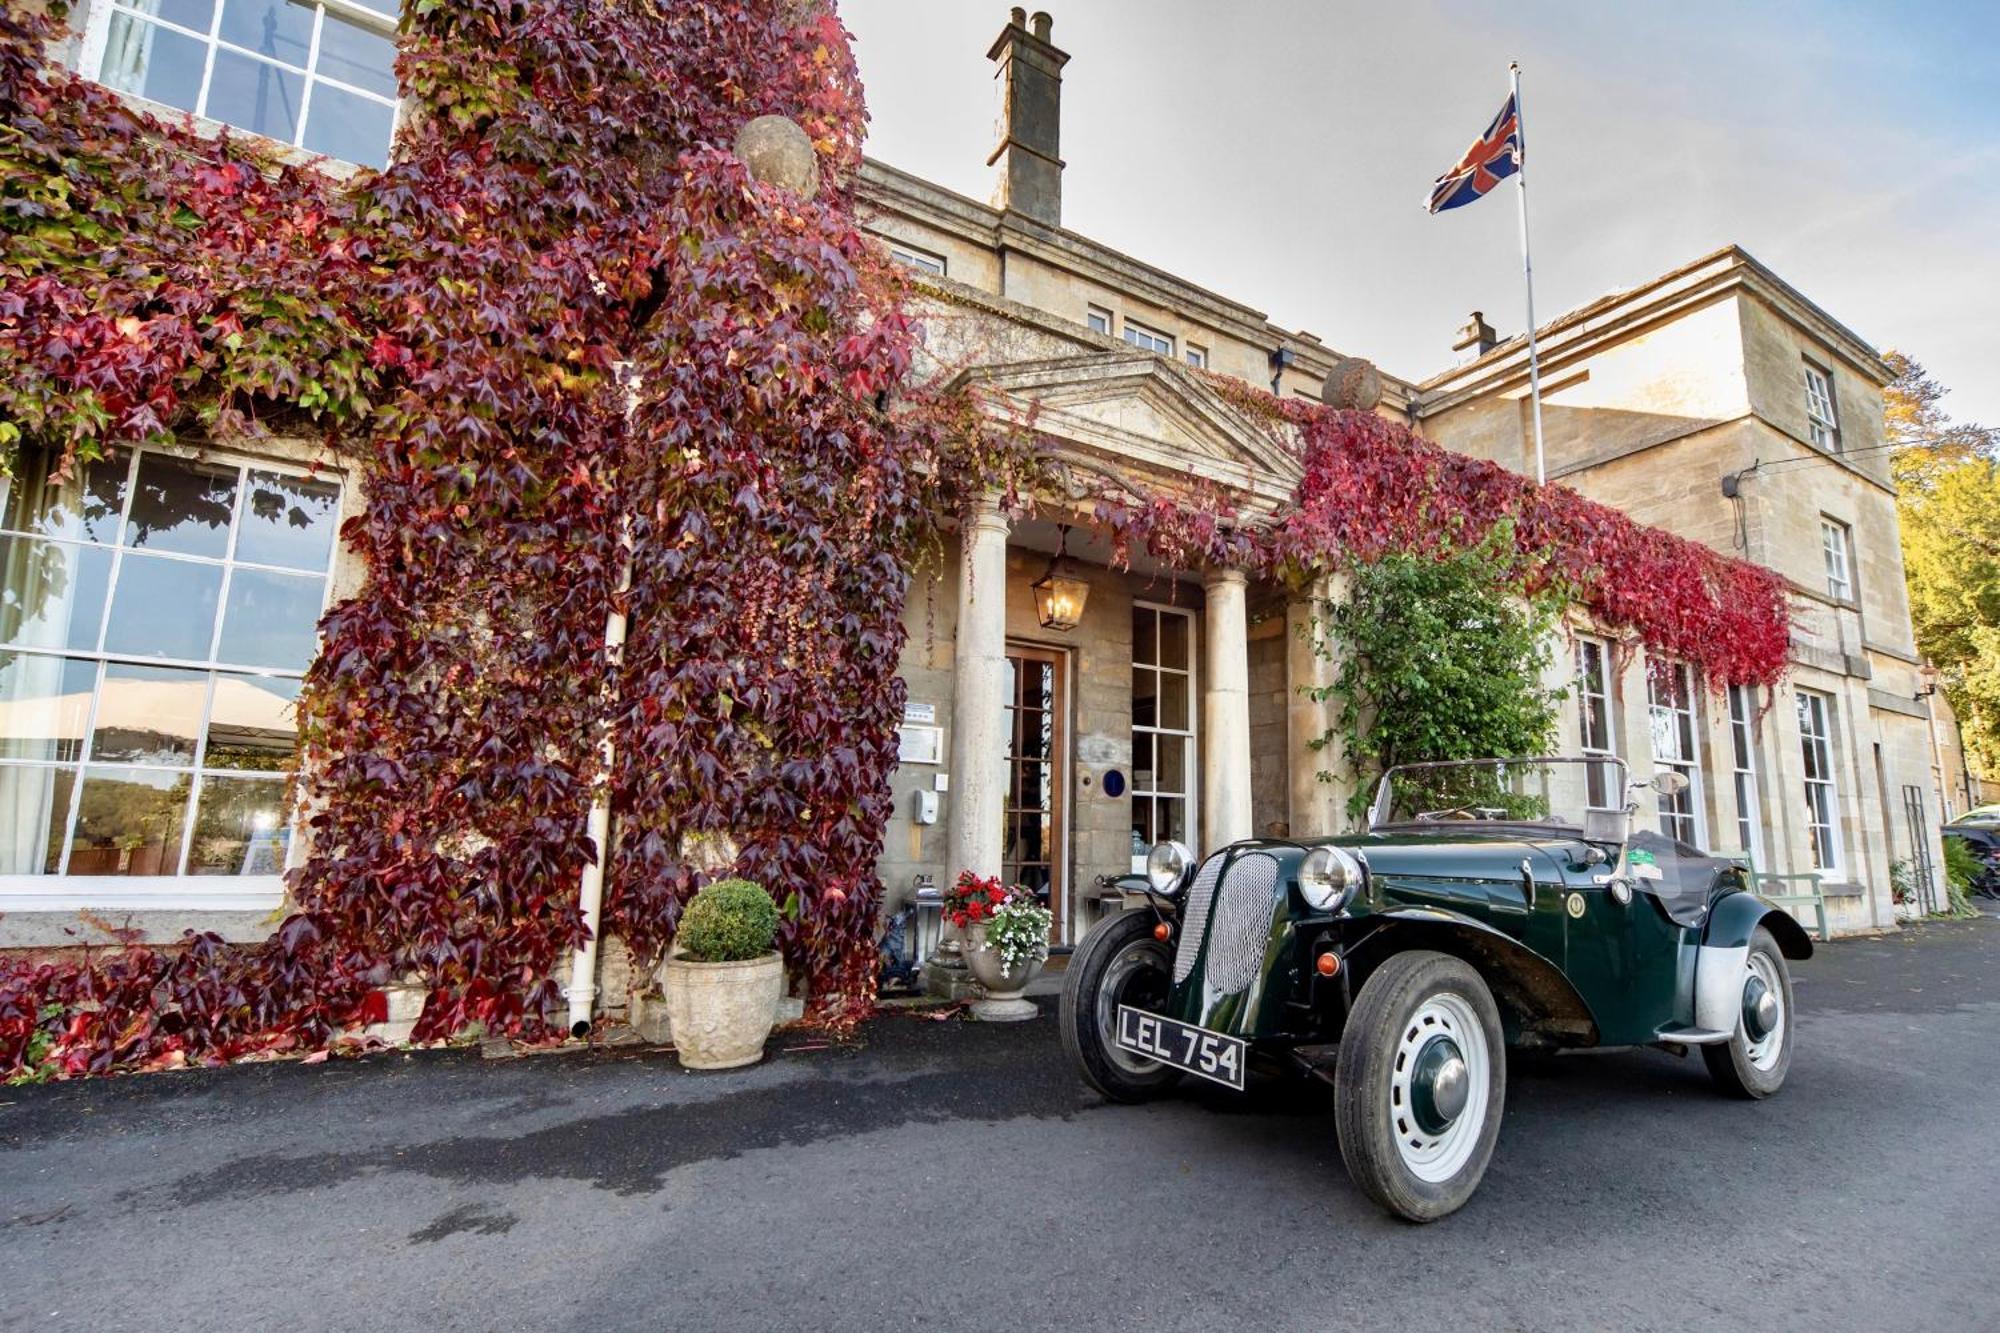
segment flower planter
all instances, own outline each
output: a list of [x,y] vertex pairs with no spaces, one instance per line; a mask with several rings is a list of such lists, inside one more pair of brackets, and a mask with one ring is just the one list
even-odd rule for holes
[[964,927],[964,956],[972,977],[986,990],[986,998],[975,1002],[972,1009],[976,1018],[987,1021],[1020,1021],[1035,1018],[1038,1012],[1034,1004],[1024,998],[1023,991],[1043,966],[1042,959],[1023,959],[1011,969],[1004,967],[999,952],[987,946],[985,922],[975,922]]
[[695,1069],[726,1069],[757,1063],[775,1021],[784,977],[782,956],[775,952],[748,961],[701,963],[671,954],[662,967],[664,1006],[678,1058],[683,1066]]

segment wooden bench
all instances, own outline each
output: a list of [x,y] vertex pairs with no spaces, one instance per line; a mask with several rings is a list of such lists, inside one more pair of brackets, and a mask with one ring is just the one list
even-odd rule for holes
[[[1830,940],[1824,889],[1824,881],[1828,872],[1822,870],[1787,874],[1759,871],[1748,852],[1716,851],[1713,855],[1743,863],[1747,868],[1747,879],[1752,892],[1772,905],[1786,909],[1811,908],[1815,920],[1817,936],[1822,941]],[[1800,883],[1809,885],[1805,891],[1784,891],[1787,885]]]

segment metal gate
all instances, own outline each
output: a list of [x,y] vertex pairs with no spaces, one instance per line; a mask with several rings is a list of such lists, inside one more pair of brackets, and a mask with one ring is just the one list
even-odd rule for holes
[[1910,859],[1912,904],[1923,917],[1939,911],[1935,864],[1932,857],[1929,824],[1923,787],[1913,784],[1903,786],[1903,802],[1912,851]]

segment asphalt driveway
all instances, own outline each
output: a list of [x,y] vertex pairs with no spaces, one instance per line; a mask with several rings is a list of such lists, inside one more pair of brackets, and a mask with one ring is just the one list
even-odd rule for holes
[[495,1062],[465,1052],[381,1055],[353,1064],[275,1065],[0,1091],[0,1328],[11,1329],[933,1329],[1725,1329],[1984,1329],[2000,1327],[2000,1284],[1991,1277],[2000,1206],[2000,922],[1990,919],[1835,945],[1798,970],[1801,1028],[1789,1086],[1767,1104],[1730,1103],[1712,1094],[1699,1061],[1638,1052],[1515,1067],[1505,1130],[1481,1194],[1456,1218],[1418,1229],[1379,1216],[1344,1179],[1326,1097],[1313,1088],[1238,1101],[1219,1091],[1140,1108],[1107,1107],[1064,1065],[1050,1018],[1007,1027],[884,1017],[842,1049],[780,1036],[774,1059],[746,1073],[691,1076],[663,1055],[563,1054]]

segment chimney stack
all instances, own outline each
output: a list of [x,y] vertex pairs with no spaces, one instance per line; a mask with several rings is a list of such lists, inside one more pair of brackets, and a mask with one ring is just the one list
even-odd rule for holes
[[1482,311],[1473,311],[1465,327],[1458,331],[1457,340],[1452,345],[1453,352],[1459,353],[1459,364],[1465,364],[1477,359],[1493,349],[1498,343],[1497,332],[1484,320]]
[[1061,70],[1070,57],[1050,42],[1052,19],[1046,12],[1036,12],[1030,20],[1022,7],[1014,7],[1008,23],[987,54],[998,65],[995,76],[1000,90],[999,142],[987,164],[1000,166],[992,203],[998,208],[1015,211],[1052,226],[1061,226],[1061,175],[1064,164],[1060,157],[1059,140]]

